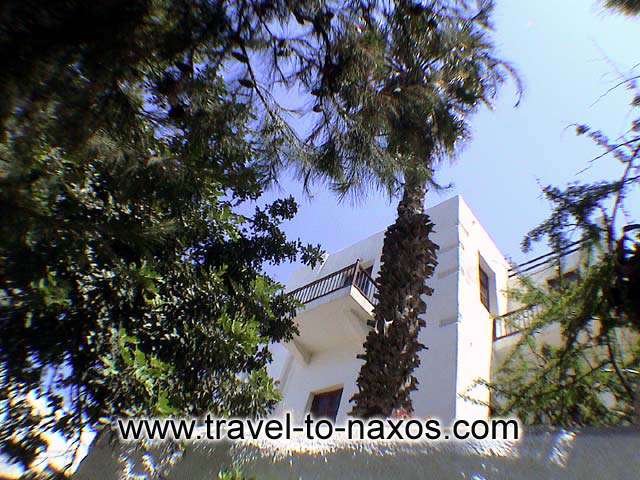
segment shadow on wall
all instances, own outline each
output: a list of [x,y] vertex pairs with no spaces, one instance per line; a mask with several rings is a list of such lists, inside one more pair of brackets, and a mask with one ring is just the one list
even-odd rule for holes
[[[287,444],[225,443],[193,444],[183,451],[170,444],[143,452],[110,443],[104,435],[99,438],[73,478],[80,479],[152,478],[206,480],[218,478],[218,471],[234,464],[249,478],[264,479],[428,479],[473,479],[478,480],[517,479],[521,480],[556,479],[636,479],[640,470],[640,431],[630,429],[584,429],[576,432],[561,430],[528,430],[519,442],[489,441],[455,442],[347,442],[336,439],[329,442],[293,441]],[[157,477],[148,474],[153,468],[161,476]]]

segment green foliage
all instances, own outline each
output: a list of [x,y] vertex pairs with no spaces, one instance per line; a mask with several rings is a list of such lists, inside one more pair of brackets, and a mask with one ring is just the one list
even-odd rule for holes
[[218,480],[254,480],[254,477],[246,477],[242,474],[240,470],[235,469],[228,471],[223,471],[219,472],[218,476]]
[[[493,413],[501,415],[517,415],[525,423],[572,426],[640,423],[640,233],[640,226],[633,222],[625,203],[637,193],[640,182],[640,119],[635,118],[626,136],[613,142],[607,136],[584,125],[577,125],[577,134],[590,136],[605,152],[591,161],[592,165],[607,158],[617,162],[621,169],[620,178],[587,184],[574,183],[563,189],[547,185],[542,191],[553,207],[550,217],[526,236],[523,246],[526,251],[533,242],[546,239],[555,250],[567,249],[572,241],[578,240],[586,259],[580,270],[580,279],[574,284],[562,284],[559,290],[546,291],[524,279],[522,288],[513,293],[522,304],[541,306],[532,326],[523,331],[519,341],[501,367],[493,383],[488,385],[493,394],[492,403]],[[560,326],[561,341],[552,345],[536,334]],[[631,106],[637,111],[640,94],[632,78],[624,81],[636,94]]]
[[316,109],[319,117],[309,138],[317,147],[311,166],[303,170],[305,181],[320,175],[330,176],[334,188],[342,194],[358,194],[372,187],[381,189],[393,195],[400,194],[407,175],[415,176],[418,184],[430,183],[435,186],[434,168],[440,161],[452,158],[461,144],[471,136],[467,118],[483,104],[491,106],[500,86],[508,76],[514,78],[520,90],[520,83],[512,67],[496,56],[492,42],[490,19],[493,7],[491,1],[473,2],[440,0],[425,2],[398,1],[379,11],[372,8],[364,12],[357,29],[344,31],[333,52],[332,79],[322,78],[316,86]]
[[[591,425],[628,424],[634,422],[634,394],[625,384],[633,381],[640,370],[640,345],[638,332],[623,327],[616,309],[607,300],[607,290],[612,277],[612,259],[603,257],[601,253],[582,265],[580,280],[574,283],[566,283],[559,289],[543,289],[525,280],[520,289],[511,293],[522,303],[539,305],[539,309],[533,323],[522,331],[518,341],[501,366],[490,388],[492,395],[492,413],[499,416],[517,415],[523,423],[573,427]],[[543,334],[559,327],[562,337],[559,343],[545,341]]]
[[284,130],[276,118],[260,116],[261,107],[252,100],[257,93],[226,77],[227,65],[246,44],[258,50],[275,42],[261,22],[289,21],[289,4],[252,2],[245,12],[214,2],[147,0],[106,2],[44,2],[20,0],[3,4],[0,53],[7,62],[0,83],[0,278],[0,448],[11,460],[27,468],[45,447],[42,432],[55,432],[75,440],[84,427],[95,427],[121,415],[196,415],[209,411],[216,415],[260,415],[269,412],[279,397],[266,369],[269,343],[290,339],[295,331],[292,322],[296,304],[281,293],[281,287],[263,273],[264,264],[300,259],[313,264],[320,250],[286,238],[279,226],[294,216],[297,208],[292,198],[277,201],[248,215],[240,215],[238,206],[257,199],[268,184],[281,154],[269,133]]
[[640,0],[604,0],[605,6],[610,9],[615,10],[627,15],[637,15],[640,11]]

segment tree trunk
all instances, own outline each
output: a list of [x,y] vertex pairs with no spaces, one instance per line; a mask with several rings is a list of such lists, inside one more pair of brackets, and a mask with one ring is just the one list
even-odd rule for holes
[[370,323],[372,327],[364,343],[365,353],[357,357],[366,361],[361,368],[357,382],[358,391],[351,400],[355,404],[351,414],[362,419],[378,416],[388,417],[401,410],[410,414],[413,410],[410,395],[417,387],[418,381],[411,373],[420,365],[419,351],[427,348],[418,341],[418,333],[425,323],[420,317],[426,310],[426,305],[421,296],[432,294],[432,289],[426,286],[425,281],[431,277],[436,266],[436,251],[438,247],[429,238],[434,226],[424,211],[426,188],[424,182],[418,181],[415,175],[406,175],[403,196],[398,206],[396,221],[386,230],[381,259],[382,265],[378,279],[377,305],[374,310],[375,321]]

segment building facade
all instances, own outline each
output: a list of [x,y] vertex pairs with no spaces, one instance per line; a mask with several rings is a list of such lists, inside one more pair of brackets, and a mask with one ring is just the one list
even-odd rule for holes
[[[530,311],[509,302],[508,289],[517,273],[500,251],[461,197],[457,196],[426,210],[435,225],[434,241],[439,245],[437,270],[428,282],[435,292],[427,300],[426,327],[421,330],[420,340],[428,349],[421,351],[421,365],[414,373],[420,383],[412,398],[415,416],[437,418],[448,424],[457,418],[486,418],[489,408],[466,398],[489,402],[489,393],[486,388],[475,386],[477,379],[490,380],[492,370],[515,341],[513,323],[504,321],[517,315],[516,321],[526,322]],[[293,273],[286,290],[304,304],[295,318],[300,334],[287,344],[273,346],[274,358],[270,373],[279,383],[283,398],[275,414],[290,412],[299,419],[307,413],[334,418],[337,423],[343,422],[351,409],[350,399],[356,391],[356,380],[362,361],[356,357],[362,351],[375,303],[375,279],[379,270],[384,232],[379,232],[343,250],[327,256],[322,264],[313,269],[305,268]],[[528,266],[533,276],[540,280],[551,274],[548,263],[542,261]]]

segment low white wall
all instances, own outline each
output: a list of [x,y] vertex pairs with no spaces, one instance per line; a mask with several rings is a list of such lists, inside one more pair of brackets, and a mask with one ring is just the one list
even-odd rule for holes
[[512,479],[527,480],[550,479],[574,480],[595,479],[636,479],[640,470],[640,433],[631,429],[586,429],[576,432],[561,430],[542,430],[526,432],[520,442],[489,441],[395,442],[327,442],[291,441],[278,447],[271,444],[250,442],[231,445],[222,443],[193,443],[183,452],[176,452],[160,447],[147,451],[131,452],[126,463],[117,461],[124,448],[120,445],[109,445],[106,435],[98,440],[73,477],[79,480],[116,480],[121,478],[152,479],[151,471],[175,457],[162,477],[168,480],[207,480],[218,478],[218,472],[237,465],[247,478],[266,479],[416,479]]

